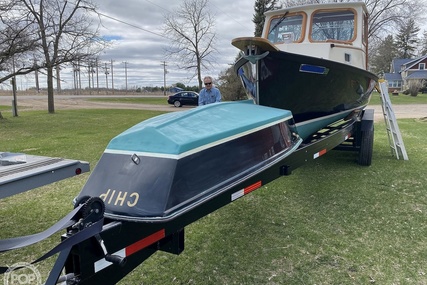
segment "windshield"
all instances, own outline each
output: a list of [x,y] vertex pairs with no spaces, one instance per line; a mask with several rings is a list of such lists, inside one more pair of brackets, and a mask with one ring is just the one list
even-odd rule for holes
[[311,35],[311,40],[316,41],[325,41],[329,40],[346,41],[350,41],[354,38],[354,33],[355,13],[350,10],[343,10],[341,11],[321,11],[317,12],[313,15]]
[[286,16],[282,15],[283,16],[273,18],[270,22],[270,26],[268,36],[268,40],[274,43],[290,43],[295,42],[301,40],[302,36],[303,15],[299,14],[299,15]]

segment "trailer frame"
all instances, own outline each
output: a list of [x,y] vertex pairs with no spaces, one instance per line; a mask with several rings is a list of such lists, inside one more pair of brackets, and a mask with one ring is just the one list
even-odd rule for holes
[[[320,130],[308,138],[294,151],[268,168],[255,174],[246,180],[239,182],[199,203],[194,203],[189,210],[165,219],[151,219],[134,221],[130,220],[119,220],[104,215],[105,207],[103,200],[99,197],[84,196],[75,201],[75,209],[65,218],[50,228],[59,228],[60,222],[62,229],[66,227],[66,233],[61,236],[61,242],[42,257],[32,263],[36,263],[56,253],[60,253],[44,285],[52,285],[56,284],[71,285],[101,285],[115,284],[123,278],[157,251],[163,251],[178,255],[183,252],[185,245],[185,227],[190,224],[236,200],[260,188],[270,182],[280,177],[289,175],[297,168],[316,159],[333,150],[352,151],[358,153],[356,161],[363,166],[369,166],[372,160],[374,121],[374,109],[366,109],[360,113],[334,123]],[[29,190],[31,183],[27,181],[22,191]],[[78,167],[87,166],[87,163],[78,163]],[[1,250],[5,248],[4,244],[0,243]],[[38,182],[33,184],[35,188],[39,186]],[[54,231],[48,230],[49,234]]]
[[[372,155],[373,123],[373,109],[368,109],[363,111],[360,119],[356,116],[349,120],[342,120],[330,125],[314,134],[309,138],[293,153],[267,170],[246,180],[216,196],[201,205],[197,205],[189,211],[169,220],[145,222],[119,221],[105,218],[103,228],[97,238],[90,238],[78,244],[74,245],[64,265],[66,276],[71,278],[66,285],[77,284],[81,285],[92,284],[115,284],[157,251],[163,251],[178,255],[185,249],[185,226],[186,226],[251,192],[282,176],[290,175],[292,171],[305,164],[320,157],[332,150],[340,150],[358,152],[359,156],[355,160],[360,164],[365,166],[370,165]],[[67,233],[62,236],[63,241],[71,238],[74,233]]]

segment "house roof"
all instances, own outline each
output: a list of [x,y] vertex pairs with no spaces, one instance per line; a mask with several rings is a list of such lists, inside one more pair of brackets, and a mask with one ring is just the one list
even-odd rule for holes
[[411,69],[414,65],[415,65],[427,58],[427,55],[420,57],[412,60],[406,63],[405,70]]
[[402,81],[402,78],[400,73],[384,73],[384,79],[388,81]]
[[427,70],[422,70],[418,71],[415,71],[406,77],[406,79],[427,79]]
[[404,59],[395,58],[392,62],[392,68],[391,72],[394,73],[399,73],[401,69],[401,66],[404,65],[409,62],[413,60],[414,59]]
[[393,59],[392,64],[392,68],[391,72],[393,73],[397,73],[401,71],[402,66],[404,67],[403,71],[407,70],[411,68],[415,65],[424,60],[427,58],[427,55],[421,57],[413,59],[403,59],[397,58]]
[[427,80],[427,70],[419,70],[418,69],[409,70],[419,63],[427,59],[427,55],[423,56],[418,58],[412,59],[401,59],[397,58],[393,59],[392,64],[392,68],[391,73],[384,73],[384,79],[388,81],[403,81],[402,74],[403,71],[409,71],[404,73],[406,77],[405,76],[404,80]]

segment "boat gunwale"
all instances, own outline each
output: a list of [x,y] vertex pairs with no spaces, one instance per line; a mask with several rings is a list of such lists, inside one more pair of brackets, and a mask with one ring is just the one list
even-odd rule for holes
[[229,141],[231,141],[256,132],[269,127],[283,123],[293,119],[293,115],[289,115],[291,116],[284,117],[278,120],[247,130],[234,135],[226,137],[192,149],[179,154],[156,153],[152,152],[134,151],[130,150],[110,149],[105,149],[104,153],[131,155],[135,154],[139,156],[153,157],[158,158],[166,158],[171,159],[178,160],[191,155],[198,152],[211,148]]

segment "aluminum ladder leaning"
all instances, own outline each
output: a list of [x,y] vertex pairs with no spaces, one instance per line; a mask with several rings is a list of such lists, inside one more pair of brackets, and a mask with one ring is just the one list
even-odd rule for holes
[[380,96],[382,104],[382,109],[386,126],[388,137],[389,142],[392,153],[396,156],[396,159],[400,159],[409,160],[404,144],[398,124],[393,109],[392,104],[389,97],[387,83],[384,81],[379,83],[379,91],[377,86],[377,90],[380,92]]

